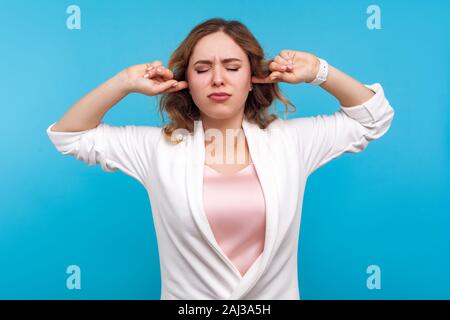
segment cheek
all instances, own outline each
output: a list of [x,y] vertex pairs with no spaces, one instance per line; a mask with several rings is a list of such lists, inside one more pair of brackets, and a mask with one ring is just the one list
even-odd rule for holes
[[191,79],[187,82],[189,82],[189,88],[192,90],[200,89],[205,87],[208,83],[207,77],[201,76],[197,75],[192,75],[188,78]]
[[193,81],[193,82],[189,84],[189,88],[191,95],[194,99],[202,99],[206,98],[204,96],[207,89],[206,90],[205,85],[198,81]]
[[251,80],[251,77],[250,72],[246,73],[247,72],[243,72],[236,76],[236,80],[242,88],[246,88],[250,84]]

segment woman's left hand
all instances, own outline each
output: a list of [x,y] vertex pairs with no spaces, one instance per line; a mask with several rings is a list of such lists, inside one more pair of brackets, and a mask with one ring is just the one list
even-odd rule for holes
[[318,59],[315,55],[305,52],[301,52],[292,50],[282,50],[279,55],[270,61],[269,65],[269,69],[271,72],[266,78],[258,78],[252,75],[252,83],[268,83],[285,82],[293,84],[296,84],[304,82],[310,82],[314,80],[319,70],[320,61]]

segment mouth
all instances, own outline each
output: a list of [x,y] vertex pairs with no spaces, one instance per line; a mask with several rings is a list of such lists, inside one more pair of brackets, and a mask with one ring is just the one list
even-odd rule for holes
[[208,97],[213,100],[218,102],[227,100],[231,95],[226,93],[220,92],[222,93],[214,93],[209,95]]

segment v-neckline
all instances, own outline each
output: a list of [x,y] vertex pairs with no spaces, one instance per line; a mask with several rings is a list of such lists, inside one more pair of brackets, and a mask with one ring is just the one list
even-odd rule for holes
[[219,175],[226,176],[230,176],[238,174],[246,170],[252,166],[253,166],[253,163],[250,163],[250,164],[243,168],[237,171],[232,173],[228,173],[220,172],[217,170],[213,168],[208,165],[204,164],[204,168],[205,167],[209,169],[215,173]]
[[194,121],[194,131],[188,142],[190,146],[186,157],[187,167],[185,184],[190,211],[202,236],[210,246],[230,269],[238,281],[227,299],[240,299],[254,286],[265,270],[274,252],[279,222],[278,197],[275,189],[276,183],[276,177],[273,169],[276,163],[266,130],[261,129],[257,124],[249,122],[244,116],[242,126],[247,139],[250,157],[261,184],[265,200],[266,210],[266,221],[265,240],[263,252],[252,264],[243,276],[216,241],[203,207],[203,183],[205,158],[204,132],[201,119]]

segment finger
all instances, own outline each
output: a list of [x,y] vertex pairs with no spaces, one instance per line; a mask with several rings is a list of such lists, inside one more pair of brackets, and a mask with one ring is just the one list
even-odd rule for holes
[[288,60],[285,59],[280,56],[278,56],[274,58],[274,61],[282,65],[286,66],[286,69],[282,71],[292,71],[293,69],[293,63]]
[[164,79],[164,77],[160,74],[162,73],[157,71],[159,70],[154,68],[153,69],[147,70],[145,74],[144,73],[144,78],[146,78],[158,81],[163,82],[167,80],[171,80],[173,77],[168,79]]
[[148,69],[144,75],[144,78],[153,79],[155,79],[156,81],[157,78],[162,79],[162,77],[159,77],[157,74],[157,73],[156,69],[150,69],[149,71]]
[[148,63],[147,62],[147,66],[153,67],[157,67],[162,65],[162,62],[158,60],[155,61]]
[[143,78],[153,81],[153,83],[157,84],[161,83],[165,81],[163,78],[157,77],[152,77],[154,78],[149,77],[149,75],[147,74],[143,76],[145,77]]
[[163,66],[162,62],[160,61],[154,61],[156,62],[147,63],[146,66],[146,70],[150,70],[155,69],[161,66]]
[[169,80],[173,79],[173,72],[163,66],[158,66],[156,67],[151,67],[146,70],[146,73],[152,72],[156,75],[165,80]]
[[274,59],[274,61],[278,63],[278,64],[285,65],[287,66],[289,63],[289,61],[285,59],[280,56],[276,56]]
[[264,84],[277,82],[282,80],[279,78],[281,77],[281,73],[279,72],[272,72],[271,74],[266,77],[262,78],[252,76],[251,81],[252,79],[252,83],[260,83]]
[[171,87],[167,90],[164,92],[170,93],[182,90],[188,88],[188,82],[186,81],[179,81],[175,86]]
[[289,62],[287,63],[293,64],[293,54],[292,54],[287,50],[283,50],[280,52],[280,56],[287,61]]
[[158,66],[155,70],[156,74],[166,80],[170,80],[173,79],[173,75],[172,71],[162,66]]
[[251,81],[256,84],[261,83],[259,84],[271,83],[271,81],[269,77],[268,76],[263,78],[259,78],[259,77],[252,76]]
[[269,69],[272,71],[278,71],[282,72],[287,70],[287,67],[281,64],[274,61],[272,61],[269,66]]
[[171,88],[176,86],[179,83],[175,80],[171,80],[169,81],[163,82],[155,84],[155,88],[156,87],[158,92],[163,92]]
[[162,66],[162,62],[160,61],[153,61],[155,62],[146,63],[145,66],[145,71],[147,72],[151,70],[153,70],[159,67],[160,66]]
[[283,72],[273,71],[275,72],[272,72],[269,76],[269,78],[273,81],[277,81],[281,80],[281,79]]

